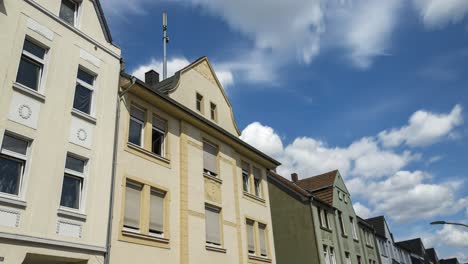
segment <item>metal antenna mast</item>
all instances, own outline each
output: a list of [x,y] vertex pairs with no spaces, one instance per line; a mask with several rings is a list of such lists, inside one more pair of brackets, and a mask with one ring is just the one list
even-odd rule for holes
[[169,44],[169,38],[167,35],[167,14],[165,10],[163,13],[163,80],[167,78],[167,63],[166,46],[168,42]]

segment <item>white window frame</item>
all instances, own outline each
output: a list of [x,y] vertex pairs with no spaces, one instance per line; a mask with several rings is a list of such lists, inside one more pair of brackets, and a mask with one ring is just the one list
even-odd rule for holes
[[[0,143],[0,153],[10,158],[22,160],[23,164],[19,184],[18,193],[17,195],[6,193],[0,192],[0,196],[16,200],[25,200],[25,191],[29,169],[30,164],[29,158],[30,156],[32,140],[21,136],[19,136],[13,133],[9,133],[5,131],[5,132]],[[21,140],[28,142],[26,153],[25,155],[8,150],[2,148],[5,135]]]
[[330,258],[328,250],[328,246],[327,245],[323,245],[323,255],[325,263],[326,264],[330,264]]
[[[61,6],[63,1],[68,1],[74,4],[75,8],[74,15],[74,21],[73,25],[68,24],[68,22],[67,22],[61,18],[60,19],[62,20],[69,25],[79,29],[79,27],[80,23],[79,23],[81,15],[81,2],[83,1],[73,0],[61,0],[60,2]],[[60,11],[58,12],[60,13]],[[60,14],[59,15],[60,18]]]
[[358,240],[357,232],[355,222],[353,217],[350,217],[350,221],[352,228],[352,233],[353,239]]
[[63,184],[63,180],[66,174],[73,177],[82,179],[81,180],[81,185],[79,197],[78,202],[78,209],[66,207],[61,205],[59,200],[59,209],[69,211],[71,211],[83,213],[85,212],[86,191],[87,183],[86,178],[87,178],[89,163],[89,159],[86,158],[75,154],[73,153],[68,152],[66,156],[67,159],[68,155],[69,156],[73,158],[78,159],[84,162],[84,164],[83,173],[66,168],[66,163],[64,164],[64,174],[62,180],[62,187],[60,191],[60,195],[62,194]]
[[[37,91],[32,88],[25,85],[21,83],[15,82],[21,86],[36,92],[43,94],[44,92],[44,82],[47,71],[47,67],[46,67],[48,59],[49,47],[34,39],[26,35],[23,42],[22,53],[21,52],[20,63],[23,56],[37,64],[41,64],[40,70],[37,87]],[[29,52],[24,49],[24,44],[27,40],[35,45],[36,45],[45,50],[44,54],[44,58],[42,59]],[[18,64],[18,71],[19,69],[19,62]]]
[[[75,100],[76,92],[76,85],[79,85],[91,91],[91,96],[90,109],[89,114],[81,111],[77,109],[73,108],[74,111],[77,111],[82,114],[87,115],[94,117],[96,116],[95,109],[95,103],[96,89],[96,82],[98,75],[95,73],[82,66],[79,66],[77,72],[77,73],[74,96],[73,95],[73,100]],[[84,81],[78,78],[78,73],[80,70],[88,74],[93,76],[93,85],[91,85]]]
[[129,138],[127,138],[128,143],[139,146],[139,147],[143,148],[144,146],[144,139],[145,125],[145,121],[142,121],[132,116],[131,112],[131,108],[134,107],[141,111],[145,114],[145,118],[146,120],[147,111],[144,109],[133,104],[130,107],[129,115],[130,117],[129,128],[128,126],[129,132],[128,132],[130,135],[130,125],[131,121],[134,121],[142,125],[141,128],[140,144],[134,144],[134,143],[129,141]]
[[[254,182],[254,194],[259,198],[263,198],[262,187],[262,170],[257,167],[253,166],[255,167],[252,167],[253,178]],[[257,176],[260,178],[255,177],[255,173],[253,172],[256,170],[258,170],[259,175]]]
[[320,225],[322,227],[326,227],[325,217],[324,216],[324,209],[323,209],[319,207],[318,206],[318,210]]
[[[250,192],[250,175],[251,173],[250,164],[244,161],[245,162],[241,162],[241,166],[242,182],[242,186],[243,192],[251,193]],[[244,175],[245,171],[242,165],[243,165],[242,163],[248,164],[249,168],[249,170]],[[244,189],[244,184],[245,184],[244,180],[244,176],[248,176],[246,177],[247,181],[246,183],[247,185],[247,190]]]
[[[223,244],[223,228],[221,210],[223,210],[219,207],[206,203],[205,204],[205,210],[207,210],[216,211],[218,215],[219,227],[220,228],[219,233],[219,239],[220,243],[218,244],[211,242],[210,242],[205,239],[205,242],[207,246],[213,247],[222,248]],[[207,230],[204,231],[207,232]],[[206,222],[206,217],[205,220]]]
[[[156,127],[153,122],[154,118],[162,120],[166,124],[166,128],[167,126],[167,121],[159,117],[160,116],[153,115],[151,120],[152,122],[152,130],[155,130],[163,134],[163,139],[161,143],[161,157],[165,157],[166,155],[166,147],[165,149],[166,141],[167,131],[164,131]],[[151,143],[153,143],[153,139],[151,139]],[[159,155],[153,152],[152,152],[153,154],[157,155]],[[152,147],[151,145],[151,151],[152,149],[153,145]],[[165,129],[167,130],[167,128]]]
[[[148,206],[149,204],[149,215],[150,219],[148,223],[150,224],[151,220],[151,196],[153,192],[159,194],[157,195],[161,195],[163,200],[163,225],[163,230],[160,234],[152,232],[150,231],[152,230],[148,229],[148,234],[151,236],[160,238],[164,238],[165,236],[165,228],[166,222],[164,218],[166,217],[166,210],[165,206],[166,200],[166,192],[164,191],[162,191],[151,186],[150,187],[150,200]],[[140,211],[141,209],[141,205],[142,201],[140,199]],[[142,190],[143,192],[143,187]],[[141,218],[140,221],[141,223]]]
[[334,247],[329,247],[330,255],[330,263],[332,264],[336,264],[336,257]]
[[345,224],[343,218],[342,212],[339,212],[338,215],[342,231],[342,234],[345,236],[347,236],[347,232],[345,226]]

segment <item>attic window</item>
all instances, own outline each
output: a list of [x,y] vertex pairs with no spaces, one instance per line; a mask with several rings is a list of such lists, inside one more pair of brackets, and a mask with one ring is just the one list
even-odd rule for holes
[[212,120],[216,122],[217,120],[217,108],[216,104],[215,104],[211,102],[210,105],[210,116]]
[[67,23],[73,26],[76,26],[78,11],[78,3],[74,1],[70,0],[62,0],[59,15],[59,17]]
[[203,96],[201,94],[197,93],[196,96],[196,108],[199,112],[203,113]]

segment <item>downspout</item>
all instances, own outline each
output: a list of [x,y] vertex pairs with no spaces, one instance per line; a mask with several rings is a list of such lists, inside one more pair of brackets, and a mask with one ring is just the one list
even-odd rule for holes
[[104,264],[110,264],[110,255],[112,232],[113,209],[114,203],[114,189],[117,165],[117,155],[119,134],[120,108],[120,103],[122,98],[130,89],[136,82],[136,78],[132,76],[131,79],[131,84],[123,91],[118,93],[116,109],[116,115],[114,133],[113,159],[112,164],[112,171],[110,189],[110,196],[108,216],[108,222],[106,242],[106,251],[104,259]]

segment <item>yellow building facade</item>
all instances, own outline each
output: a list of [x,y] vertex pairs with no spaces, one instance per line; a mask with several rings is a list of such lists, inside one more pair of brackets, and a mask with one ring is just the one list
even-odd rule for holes
[[106,248],[114,134],[117,95],[120,67],[120,49],[113,44],[99,2],[95,0],[74,1],[70,0],[1,0],[0,5],[0,151],[0,263],[16,264],[21,263],[103,263]]
[[158,74],[153,71],[147,73],[145,81],[136,80],[133,84],[131,76],[122,73],[120,83],[120,113],[118,134],[117,171],[115,181],[110,262],[115,263],[233,263],[276,263],[275,258],[266,171],[275,168],[279,163],[239,139],[239,131],[235,122],[230,103],[207,59],[204,56],[160,83]]

